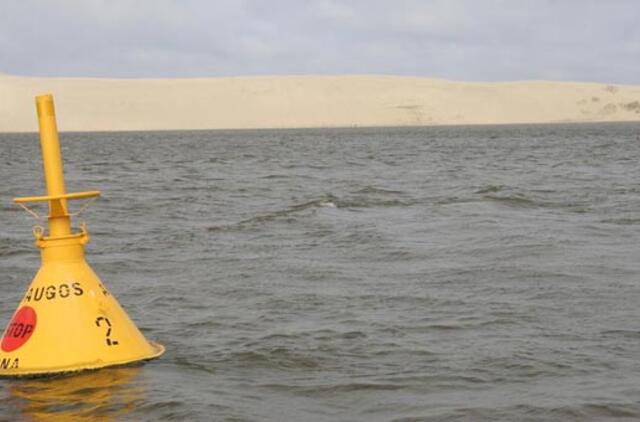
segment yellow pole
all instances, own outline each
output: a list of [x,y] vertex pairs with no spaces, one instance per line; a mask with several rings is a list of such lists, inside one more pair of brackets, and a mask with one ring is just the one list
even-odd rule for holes
[[[40,137],[43,159],[44,171],[48,194],[50,196],[64,195],[65,191],[62,160],[57,128],[54,104],[52,94],[41,95],[36,97],[36,102],[39,125]],[[71,235],[71,225],[67,207],[67,202],[65,198],[49,201],[49,236],[52,238]]]

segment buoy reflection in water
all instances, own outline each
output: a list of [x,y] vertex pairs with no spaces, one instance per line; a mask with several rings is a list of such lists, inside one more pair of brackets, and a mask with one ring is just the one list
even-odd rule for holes
[[136,405],[144,401],[145,389],[134,381],[139,374],[141,367],[125,367],[113,369],[93,371],[72,375],[46,379],[35,379],[15,380],[7,384],[7,390],[16,409],[17,413],[23,415],[27,420],[44,421],[61,421],[80,420],[103,421],[119,420],[135,409]]

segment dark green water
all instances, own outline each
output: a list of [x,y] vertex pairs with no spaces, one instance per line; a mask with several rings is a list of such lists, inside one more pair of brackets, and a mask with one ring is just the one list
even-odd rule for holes
[[[87,251],[89,262],[148,338],[162,342],[168,350],[162,358],[139,367],[100,371],[50,380],[0,381],[0,421],[82,420],[91,421],[529,421],[640,420],[640,124],[265,131],[229,131],[62,134],[68,191],[102,189],[104,196],[85,213],[92,239]],[[44,193],[37,135],[0,135],[0,326],[9,320],[40,262],[32,241],[30,216],[11,204],[12,197]]]

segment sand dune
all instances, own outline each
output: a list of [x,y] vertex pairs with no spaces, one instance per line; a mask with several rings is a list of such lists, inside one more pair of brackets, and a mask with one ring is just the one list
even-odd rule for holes
[[534,81],[494,83],[459,82],[424,78],[387,76],[273,76],[191,79],[145,79],[41,78],[0,75],[0,132],[37,131],[33,96],[42,93],[55,94],[60,131],[77,131],[252,128],[275,128],[485,124],[616,121],[640,121],[640,86],[622,86],[601,84]]

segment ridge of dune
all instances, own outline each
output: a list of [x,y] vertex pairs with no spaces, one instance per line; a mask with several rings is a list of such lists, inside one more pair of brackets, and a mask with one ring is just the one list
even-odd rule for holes
[[64,131],[184,130],[193,129],[231,129],[447,125],[627,121],[640,121],[640,86],[615,85],[611,84],[542,81],[488,82],[461,82],[419,77],[360,75],[336,76],[261,76],[179,79],[126,79],[23,77],[0,73],[0,132],[33,132],[37,129],[33,96],[49,92],[55,95],[59,129]]

